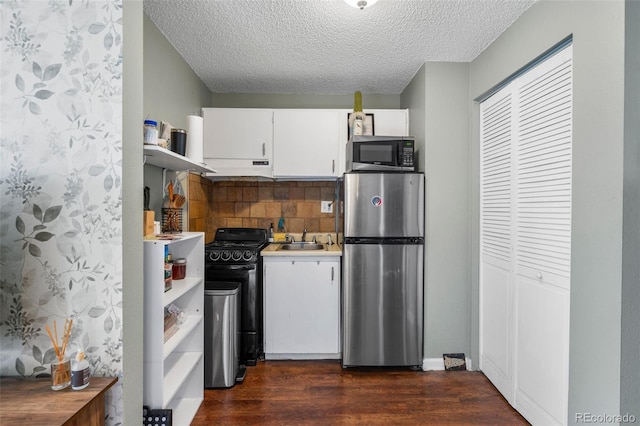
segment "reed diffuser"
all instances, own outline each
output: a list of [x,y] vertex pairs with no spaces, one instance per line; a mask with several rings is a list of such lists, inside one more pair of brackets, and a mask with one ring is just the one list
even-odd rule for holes
[[69,359],[65,357],[65,354],[73,322],[73,319],[65,319],[61,344],[58,343],[59,341],[56,321],[53,322],[53,334],[48,324],[45,327],[48,334],[53,344],[54,349],[56,353],[57,361],[51,362],[51,374],[52,384],[51,388],[54,390],[61,390],[71,385],[70,363]]

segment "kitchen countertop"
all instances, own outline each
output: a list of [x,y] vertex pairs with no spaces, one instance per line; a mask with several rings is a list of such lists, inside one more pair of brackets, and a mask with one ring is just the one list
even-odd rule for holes
[[280,250],[280,247],[287,243],[280,243],[276,242],[270,244],[261,251],[262,256],[269,257],[273,256],[286,257],[296,257],[301,256],[305,257],[328,256],[342,256],[342,249],[340,244],[335,243],[329,246],[326,243],[324,249],[318,250]]
[[[284,234],[276,234],[277,238],[283,238],[283,239],[270,244],[261,251],[261,255],[268,257],[274,256],[283,257],[296,257],[300,256],[304,257],[333,256],[342,256],[342,246],[335,241],[339,241],[341,236],[334,233],[331,234],[331,240],[334,242],[330,246],[326,244],[328,237],[328,233],[320,233],[308,232],[306,235],[306,241],[310,242],[315,238],[317,242],[325,245],[324,249],[320,250],[280,250],[281,246],[288,243],[284,242]],[[302,238],[302,234],[290,233],[286,235],[292,236],[296,242],[300,242]]]

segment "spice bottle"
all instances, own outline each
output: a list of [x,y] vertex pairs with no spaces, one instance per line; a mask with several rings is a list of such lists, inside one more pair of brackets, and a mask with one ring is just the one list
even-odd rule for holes
[[84,350],[80,348],[77,353],[76,357],[73,363],[71,369],[71,385],[73,390],[81,390],[85,388],[89,385],[90,375],[90,366],[88,362],[85,358]]

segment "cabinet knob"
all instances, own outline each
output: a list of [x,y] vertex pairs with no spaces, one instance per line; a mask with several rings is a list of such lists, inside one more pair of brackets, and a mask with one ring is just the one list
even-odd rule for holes
[[543,277],[542,273],[538,271],[536,274],[536,278],[538,279],[542,279]]

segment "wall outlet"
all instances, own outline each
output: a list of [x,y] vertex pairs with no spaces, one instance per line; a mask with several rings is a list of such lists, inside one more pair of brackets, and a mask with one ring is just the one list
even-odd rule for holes
[[333,202],[331,201],[321,201],[321,213],[333,213]]

